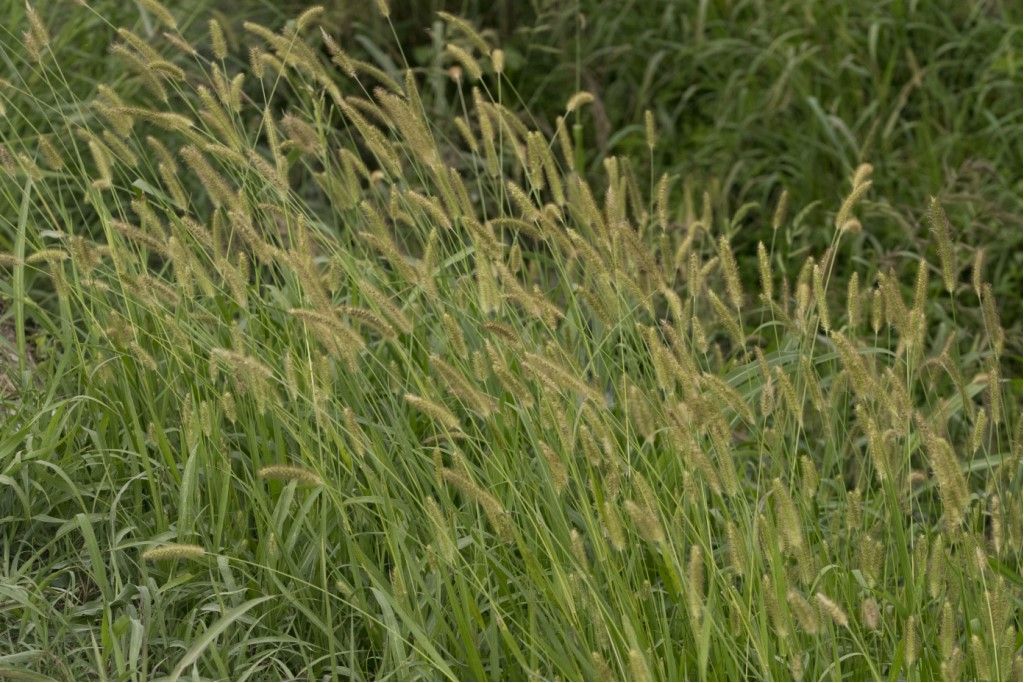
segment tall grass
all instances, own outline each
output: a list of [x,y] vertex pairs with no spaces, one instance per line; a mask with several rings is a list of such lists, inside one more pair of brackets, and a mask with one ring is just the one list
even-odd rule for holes
[[809,256],[789,234],[801,206],[760,206],[768,238],[742,254],[730,237],[744,217],[721,215],[703,189],[662,173],[656,117],[646,117],[647,154],[597,157],[583,146],[593,93],[573,94],[558,120],[537,123],[519,112],[500,46],[464,19],[440,16],[433,67],[385,69],[352,55],[312,8],[279,27],[246,22],[243,37],[227,42],[220,23],[190,22],[148,0],[141,31],[120,30],[110,57],[120,76],[83,96],[42,18],[29,9],[22,46],[3,42],[11,69],[4,84],[0,200],[13,248],[1,257],[18,361],[0,448],[0,675],[69,678],[735,679],[746,678],[1019,679],[1021,611],[1020,383],[1001,374],[1006,335],[978,246],[957,243],[940,199],[916,209],[929,215],[938,261],[913,253],[874,261],[863,202],[874,195],[872,166],[862,163],[833,194],[827,250]]

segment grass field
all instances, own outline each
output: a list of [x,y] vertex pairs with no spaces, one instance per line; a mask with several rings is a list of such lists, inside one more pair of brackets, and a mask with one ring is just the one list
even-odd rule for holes
[[1022,609],[1021,334],[1021,10],[998,2],[733,2],[423,3],[410,10],[378,3],[80,1],[26,4],[0,0],[0,549],[0,680],[668,679],[1021,680]]

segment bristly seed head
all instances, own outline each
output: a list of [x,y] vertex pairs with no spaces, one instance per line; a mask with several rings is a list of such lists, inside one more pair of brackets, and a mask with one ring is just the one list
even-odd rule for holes
[[153,562],[160,562],[181,559],[188,560],[192,560],[200,558],[206,554],[206,550],[202,546],[189,544],[168,543],[147,550],[142,553],[141,557],[144,561]]
[[295,481],[301,484],[311,486],[318,486],[323,483],[322,479],[315,472],[303,467],[292,465],[269,465],[259,469],[257,473],[260,478],[269,480],[290,481]]

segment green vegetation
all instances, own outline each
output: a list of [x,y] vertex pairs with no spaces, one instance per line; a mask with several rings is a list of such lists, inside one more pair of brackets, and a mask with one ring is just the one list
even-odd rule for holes
[[295,6],[294,15],[256,0],[227,16],[191,3],[93,1],[56,9],[0,3],[0,202],[0,678],[82,679],[1021,679],[1021,68],[1019,15],[997,4],[884,3],[581,3],[578,12],[506,4],[449,14]]

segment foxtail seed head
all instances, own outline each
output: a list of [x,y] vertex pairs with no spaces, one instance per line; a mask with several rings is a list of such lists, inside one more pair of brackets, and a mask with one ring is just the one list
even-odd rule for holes
[[144,561],[153,562],[158,562],[182,559],[189,560],[201,558],[206,552],[202,546],[191,544],[168,543],[147,550],[142,553],[141,557]]
[[259,469],[257,473],[260,478],[269,480],[290,481],[295,481],[301,484],[311,486],[318,486],[323,483],[322,479],[314,472],[303,467],[291,465],[269,465]]
[[579,91],[572,95],[567,101],[565,109],[566,109],[566,113],[571,113],[584,106],[593,102],[594,98],[593,94],[585,91]]
[[832,620],[837,625],[844,628],[849,626],[849,620],[844,610],[835,602],[830,598],[821,592],[816,592],[815,598],[821,608]]
[[880,620],[881,614],[877,601],[872,597],[868,597],[861,603],[861,617],[863,625],[868,629],[872,631],[877,631],[880,626]]

